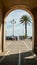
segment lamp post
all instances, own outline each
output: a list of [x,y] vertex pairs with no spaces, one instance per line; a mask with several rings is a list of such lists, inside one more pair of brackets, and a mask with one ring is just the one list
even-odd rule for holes
[[13,31],[13,38],[14,36],[14,24],[17,22],[13,19],[11,22],[13,26],[12,25]]

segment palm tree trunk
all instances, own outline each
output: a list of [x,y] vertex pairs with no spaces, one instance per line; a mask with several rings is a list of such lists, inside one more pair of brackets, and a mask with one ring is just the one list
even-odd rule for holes
[[27,22],[25,22],[25,38],[27,38]]

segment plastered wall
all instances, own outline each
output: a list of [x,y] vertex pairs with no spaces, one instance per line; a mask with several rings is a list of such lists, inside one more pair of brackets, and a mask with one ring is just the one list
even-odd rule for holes
[[1,50],[2,38],[2,5],[0,0],[0,50]]

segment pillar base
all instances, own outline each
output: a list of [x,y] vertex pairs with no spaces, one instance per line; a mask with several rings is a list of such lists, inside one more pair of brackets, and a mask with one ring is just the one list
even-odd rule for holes
[[5,52],[0,51],[0,56],[1,56],[7,55],[8,50],[3,51]]
[[37,56],[37,47],[35,45],[34,50],[34,52]]
[[10,51],[6,50],[5,51],[0,53],[0,64],[8,54],[8,52]]

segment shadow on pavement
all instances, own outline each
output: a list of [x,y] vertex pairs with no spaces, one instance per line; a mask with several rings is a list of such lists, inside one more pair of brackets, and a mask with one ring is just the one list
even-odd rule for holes
[[[7,55],[4,59],[0,64],[1,65],[19,65],[19,53],[17,54],[15,54]],[[29,52],[24,52],[20,53],[20,56],[21,56],[20,59],[21,60],[20,65],[37,65],[37,60],[33,59],[35,58],[25,59],[25,57],[32,56],[32,55],[31,51],[27,51]],[[0,55],[0,57],[1,57],[1,56]]]

